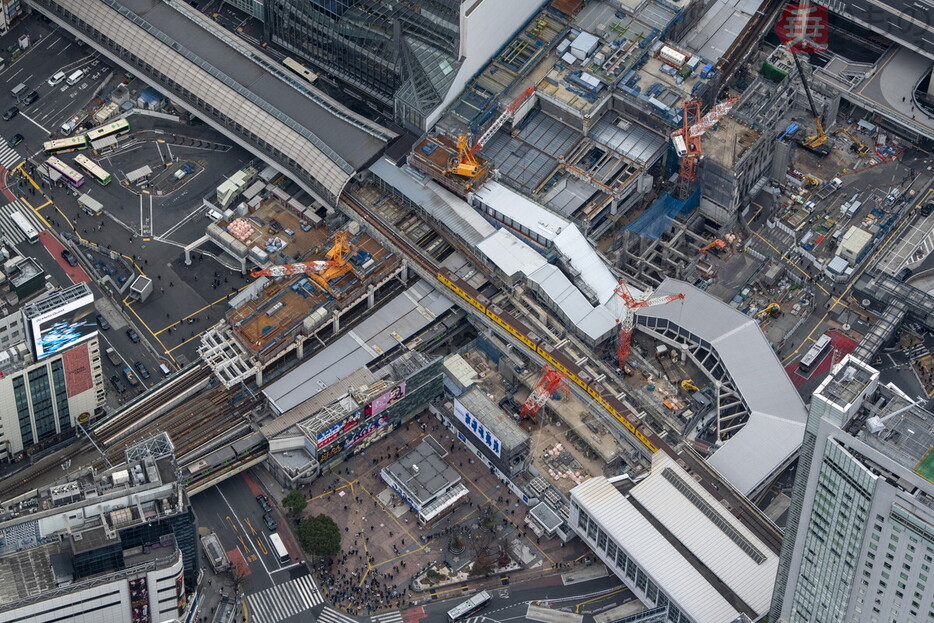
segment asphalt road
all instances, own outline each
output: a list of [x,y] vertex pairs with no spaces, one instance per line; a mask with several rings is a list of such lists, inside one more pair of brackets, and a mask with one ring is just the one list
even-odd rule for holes
[[[245,592],[250,593],[263,590],[273,585],[288,581],[306,573],[304,565],[280,564],[269,541],[270,532],[263,521],[263,511],[258,503],[252,490],[245,483],[242,476],[238,475],[191,498],[198,520],[199,526],[217,534],[226,551],[238,549],[249,566],[250,574],[245,582]],[[277,532],[287,531],[287,518],[275,507],[272,513],[279,525]]]

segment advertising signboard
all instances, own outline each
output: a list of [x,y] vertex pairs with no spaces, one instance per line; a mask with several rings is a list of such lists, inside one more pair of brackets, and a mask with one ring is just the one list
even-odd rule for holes
[[362,427],[351,436],[346,439],[343,444],[343,449],[348,449],[356,445],[377,431],[387,426],[390,421],[388,417],[384,416],[374,420]]
[[499,458],[501,455],[501,441],[494,435],[455,398],[454,401],[454,414],[473,434],[479,440]]
[[97,335],[98,327],[95,319],[94,296],[90,293],[64,305],[34,317],[30,318],[30,327],[36,359],[39,360],[64,350],[78,343],[89,340]]
[[406,384],[404,380],[397,386],[393,388],[389,391],[373,400],[365,409],[365,417],[376,416],[389,406],[404,397],[406,392]]
[[358,410],[348,415],[343,419],[338,421],[323,431],[317,434],[316,439],[316,447],[320,449],[328,445],[338,438],[342,434],[350,430],[360,422],[362,415],[362,410]]

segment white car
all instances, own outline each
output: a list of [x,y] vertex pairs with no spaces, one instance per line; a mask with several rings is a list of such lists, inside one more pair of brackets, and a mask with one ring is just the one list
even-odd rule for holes
[[48,84],[50,87],[54,87],[61,83],[66,78],[66,74],[60,71],[56,73],[48,80]]

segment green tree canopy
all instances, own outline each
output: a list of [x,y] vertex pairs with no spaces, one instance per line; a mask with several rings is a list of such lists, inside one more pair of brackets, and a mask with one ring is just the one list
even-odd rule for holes
[[303,494],[299,490],[294,490],[290,492],[283,498],[282,503],[293,514],[298,515],[306,508],[307,502]]
[[332,557],[337,555],[341,549],[341,535],[340,528],[331,518],[323,514],[305,518],[299,523],[298,535],[301,546],[306,552],[315,556]]

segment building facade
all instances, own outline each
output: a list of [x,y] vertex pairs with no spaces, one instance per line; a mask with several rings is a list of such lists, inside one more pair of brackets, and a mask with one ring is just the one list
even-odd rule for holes
[[[432,0],[417,2],[369,1],[307,2],[303,0],[265,0],[265,35],[267,40],[287,49],[391,110],[396,122],[419,134],[432,126],[445,106],[453,100],[487,61],[542,5],[542,0],[515,0],[505,3],[494,0]],[[490,28],[491,20],[495,20],[496,28]]]
[[276,479],[286,487],[294,487],[311,482],[324,470],[332,467],[362,450],[415,417],[433,400],[443,394],[441,358],[432,358],[415,351],[409,351],[387,366],[385,377],[336,396],[309,417],[270,436],[269,440],[270,452],[268,464]]
[[934,437],[929,428],[934,415],[921,408],[893,386],[879,385],[879,372],[850,355],[837,365],[813,396],[792,499],[770,617],[772,621],[797,622],[917,622],[934,620],[934,581],[930,581],[934,559],[934,489],[930,451],[934,445]]
[[146,454],[103,472],[86,471],[70,475],[71,480],[24,495],[0,514],[0,577],[19,579],[0,584],[0,620],[19,623],[50,623],[64,621],[83,623],[157,623],[182,620],[188,615],[200,565],[195,518],[183,486],[175,480],[175,463],[172,454]]
[[35,447],[39,447],[71,433],[77,422],[87,421],[100,413],[105,401],[103,374],[92,293],[86,284],[81,283],[49,294],[0,319],[0,403],[8,407],[0,410],[0,460],[13,460]]

